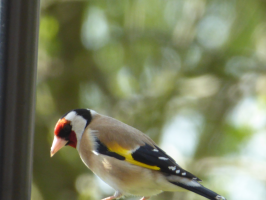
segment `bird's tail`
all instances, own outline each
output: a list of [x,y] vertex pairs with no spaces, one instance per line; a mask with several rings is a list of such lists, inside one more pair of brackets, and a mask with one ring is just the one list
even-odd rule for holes
[[171,183],[176,185],[182,188],[186,189],[202,196],[208,199],[213,200],[226,200],[226,198],[210,190],[199,184],[199,186],[189,186],[181,183],[175,182],[171,182]]

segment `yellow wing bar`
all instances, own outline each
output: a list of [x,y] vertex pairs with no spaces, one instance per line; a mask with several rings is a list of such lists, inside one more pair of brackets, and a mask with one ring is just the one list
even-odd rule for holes
[[153,166],[145,164],[135,160],[134,159],[131,154],[133,152],[129,151],[131,150],[125,149],[116,143],[110,143],[112,144],[108,144],[108,149],[112,152],[116,153],[126,158],[125,159],[125,160],[130,163],[138,166],[154,170],[159,170],[161,169],[157,166]]

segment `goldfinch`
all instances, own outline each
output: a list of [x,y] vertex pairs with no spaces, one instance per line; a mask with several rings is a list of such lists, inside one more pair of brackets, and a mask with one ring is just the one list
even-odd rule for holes
[[102,200],[111,200],[119,198],[125,195],[129,195],[142,196],[141,200],[145,200],[164,191],[176,191],[183,188],[198,194],[212,200],[226,200],[224,197],[206,188],[199,183],[201,180],[189,172],[181,168],[175,161],[156,145],[154,141],[140,131],[113,118],[99,114],[93,110],[87,109],[75,109],[65,114],[57,123],[54,130],[54,138],[51,149],[51,157],[64,146],[70,146],[76,148],[84,164],[105,182],[115,189],[115,194]]

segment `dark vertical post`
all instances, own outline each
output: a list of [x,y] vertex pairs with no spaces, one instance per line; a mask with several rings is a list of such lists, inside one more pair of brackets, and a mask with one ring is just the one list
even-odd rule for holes
[[31,177],[32,171],[32,156],[33,138],[34,123],[35,91],[36,68],[37,58],[38,30],[39,12],[39,0],[1,0],[0,3],[0,200],[30,200]]

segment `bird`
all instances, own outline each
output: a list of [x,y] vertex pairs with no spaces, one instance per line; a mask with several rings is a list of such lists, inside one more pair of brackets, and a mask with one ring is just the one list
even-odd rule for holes
[[62,116],[55,125],[54,133],[54,137],[50,153],[51,157],[64,146],[70,146],[77,149],[82,161],[91,171],[115,190],[114,195],[107,197],[101,200],[110,200],[117,199],[123,196],[131,195],[143,197],[139,200],[146,200],[164,191],[168,191],[173,192],[177,191],[181,188],[191,191],[208,199],[215,200],[226,200],[226,198],[214,192],[200,184],[201,180],[196,176],[180,167],[173,158],[168,155],[149,137],[140,131],[122,122],[110,117],[98,113],[94,110],[81,108],[71,110]]

